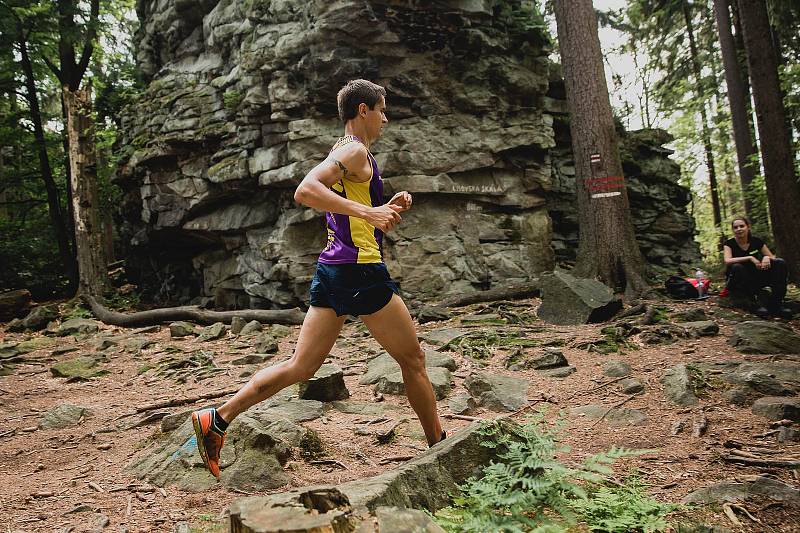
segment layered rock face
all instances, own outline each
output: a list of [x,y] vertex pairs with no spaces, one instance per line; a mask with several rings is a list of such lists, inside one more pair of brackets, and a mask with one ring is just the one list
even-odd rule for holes
[[[124,234],[131,242],[130,256],[143,258],[140,284],[154,281],[174,290],[172,296],[208,295],[220,306],[283,306],[301,304],[325,237],[322,215],[293,203],[293,189],[310,169],[322,160],[343,129],[336,116],[336,92],[347,80],[362,77],[386,86],[389,124],[373,151],[384,175],[387,192],[407,190],[415,194],[414,210],[406,214],[400,228],[387,236],[386,262],[403,288],[422,297],[474,290],[502,282],[525,279],[554,265],[544,193],[550,184],[548,150],[554,145],[551,118],[538,103],[548,88],[546,36],[530,24],[530,15],[518,2],[444,1],[422,11],[405,2],[322,1],[141,0],[138,62],[149,81],[146,92],[130,110],[125,125],[126,154],[118,180],[127,191]],[[188,279],[202,280],[193,288]]]
[[[563,102],[549,97],[548,39],[523,1],[447,0],[421,9],[402,1],[139,0],[138,62],[147,83],[146,90],[128,110],[124,125],[123,156],[117,181],[125,192],[120,236],[127,245],[128,266],[140,288],[162,300],[212,299],[217,307],[286,307],[303,303],[325,235],[323,215],[295,204],[292,192],[304,175],[324,158],[344,128],[337,118],[335,94],[350,79],[367,78],[386,87],[389,123],[373,150],[383,174],[387,194],[406,189],[414,194],[414,207],[385,241],[385,260],[404,291],[422,299],[478,290],[531,277],[554,266],[550,212],[568,221],[568,211],[545,203],[553,184],[551,153],[555,146],[552,114],[563,111]],[[557,148],[557,192],[568,190],[567,155]],[[569,237],[555,243],[570,246]]]

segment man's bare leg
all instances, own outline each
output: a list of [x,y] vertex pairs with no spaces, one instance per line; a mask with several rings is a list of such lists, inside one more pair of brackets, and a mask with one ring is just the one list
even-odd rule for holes
[[409,402],[419,418],[429,444],[434,444],[441,439],[442,428],[439,420],[434,392],[426,371],[425,356],[419,344],[412,319],[403,301],[398,295],[394,294],[388,304],[373,314],[360,316],[374,337],[400,365]]
[[322,364],[332,348],[344,324],[345,316],[338,317],[332,309],[312,306],[306,314],[293,355],[289,360],[260,370],[233,397],[216,411],[228,424],[237,416],[252,406],[268,398],[288,386],[311,378]]

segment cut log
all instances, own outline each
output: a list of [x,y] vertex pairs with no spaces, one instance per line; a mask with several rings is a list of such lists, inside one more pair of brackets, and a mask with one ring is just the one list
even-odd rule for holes
[[83,295],[84,299],[90,307],[94,316],[105,324],[124,327],[140,327],[181,320],[190,321],[198,324],[209,325],[220,322],[229,324],[234,317],[241,317],[247,321],[256,320],[264,324],[272,323],[276,324],[295,325],[301,325],[306,314],[298,308],[286,310],[264,310],[248,309],[222,312],[205,310],[195,306],[184,306],[168,308],[163,308],[131,313],[122,313],[109,310],[90,295]]
[[460,307],[476,303],[527,298],[539,296],[541,286],[538,279],[531,280],[531,282],[507,285],[487,290],[464,295],[455,296],[447,298],[440,303],[441,306],[452,307]]

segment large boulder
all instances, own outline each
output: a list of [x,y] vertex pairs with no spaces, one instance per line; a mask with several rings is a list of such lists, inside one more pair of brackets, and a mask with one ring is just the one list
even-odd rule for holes
[[9,331],[38,331],[46,328],[49,323],[55,320],[59,317],[57,306],[52,305],[50,306],[38,306],[33,309],[23,319],[19,320],[13,329],[9,324]]
[[546,322],[565,325],[601,322],[609,319],[615,315],[622,307],[621,299],[616,296],[610,288],[597,280],[577,278],[563,271],[557,270],[551,275],[542,277],[542,302],[537,311],[538,316]]
[[[478,423],[473,424],[460,430],[417,457],[388,472],[374,477],[347,482],[337,486],[323,485],[300,488],[276,495],[243,498],[236,501],[229,507],[232,529],[239,531],[273,531],[268,529],[272,524],[261,520],[262,515],[268,519],[272,508],[290,508],[315,510],[319,513],[325,513],[335,509],[352,510],[361,514],[386,506],[394,506],[407,509],[424,509],[435,511],[450,504],[452,495],[458,484],[477,474],[492,460],[507,449],[498,439],[492,448],[481,444],[489,438]],[[507,420],[488,422],[495,440],[501,435],[516,438],[518,427],[515,423]]]
[[777,421],[786,419],[800,422],[800,398],[794,397],[768,397],[757,399],[752,406],[752,413]]
[[[445,398],[450,391],[452,378],[449,369],[442,367],[431,367],[426,370],[434,392],[434,394],[437,401]],[[406,391],[402,373],[398,371],[381,377],[377,382],[375,386],[375,391],[388,394],[403,395]]]
[[800,336],[789,327],[778,323],[758,320],[742,322],[736,325],[734,331],[729,340],[729,344],[742,353],[771,354],[785,353],[794,354],[800,353]]
[[[285,485],[290,479],[281,466],[289,459],[293,448],[299,448],[302,454],[314,455],[320,451],[321,444],[315,432],[282,415],[280,405],[252,410],[239,416],[230,425],[220,459],[221,474],[219,482],[227,488],[247,491],[272,489]],[[127,466],[126,470],[159,486],[174,486],[187,491],[202,491],[215,485],[217,481],[204,466],[197,450],[197,445],[191,420],[187,417],[184,423],[156,445],[141,452],[139,457]]]

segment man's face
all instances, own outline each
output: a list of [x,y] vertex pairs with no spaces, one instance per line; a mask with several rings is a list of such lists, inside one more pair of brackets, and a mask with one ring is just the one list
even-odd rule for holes
[[382,129],[388,121],[386,114],[386,103],[384,98],[382,97],[375,105],[372,110],[367,109],[367,116],[366,118],[368,133],[371,138],[376,139],[380,137]]

